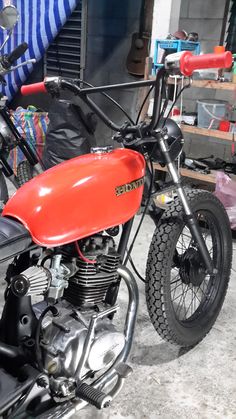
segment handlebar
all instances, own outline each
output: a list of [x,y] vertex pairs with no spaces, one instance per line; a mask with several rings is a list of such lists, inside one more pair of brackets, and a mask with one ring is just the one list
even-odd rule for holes
[[207,54],[199,56],[193,56],[191,52],[186,51],[181,53],[171,54],[166,57],[165,66],[158,71],[156,80],[147,80],[136,82],[106,86],[81,88],[81,80],[67,80],[60,77],[46,77],[43,82],[22,86],[21,91],[22,95],[27,95],[39,93],[49,93],[55,96],[59,96],[61,90],[66,89],[79,96],[99,117],[107,126],[113,130],[118,132],[122,135],[140,133],[140,124],[133,126],[119,126],[109,119],[97,105],[87,95],[107,90],[126,87],[127,88],[147,86],[151,86],[155,85],[154,107],[153,114],[149,128],[155,130],[158,124],[161,107],[161,98],[163,87],[163,83],[165,83],[165,75],[174,71],[176,75],[180,72],[186,76],[190,76],[195,69],[212,68],[226,68],[231,66],[232,62],[232,55],[230,51],[220,54]]
[[28,44],[25,42],[15,48],[7,57],[7,61],[8,61],[10,66],[24,54],[28,48]]
[[13,63],[21,57],[25,52],[28,48],[28,44],[24,42],[18,46],[8,55],[6,54],[0,57],[0,68],[1,74],[3,71],[3,75],[5,75],[7,69],[7,73],[9,71]]
[[[229,68],[232,64],[233,60],[232,53],[229,51],[217,54],[213,53],[209,54],[195,55],[188,51],[183,51],[185,52],[167,55],[167,68],[178,68],[183,75],[188,77],[192,75],[193,71],[198,69],[217,68]],[[28,85],[23,85],[21,88],[22,95],[27,95],[41,93],[45,93],[53,91],[53,83],[55,82],[54,88],[60,89],[61,88],[67,88],[77,94],[90,93],[107,90],[108,86],[104,86],[86,89],[81,89],[76,85],[61,78],[55,77],[50,77],[41,82]],[[122,87],[122,85],[114,85],[109,88]],[[146,85],[150,83],[150,81],[146,81]],[[134,83],[132,83],[135,87]]]
[[192,55],[192,52],[186,51],[181,54],[180,61],[180,69],[181,73],[185,76],[191,76],[194,70],[200,69],[217,68],[227,68],[231,67],[233,59],[232,58],[232,52],[228,51],[218,54],[214,53],[199,55]]
[[28,85],[23,85],[21,88],[21,93],[24,97],[25,96],[33,94],[42,93],[47,93],[47,89],[43,80],[42,82],[40,82]]

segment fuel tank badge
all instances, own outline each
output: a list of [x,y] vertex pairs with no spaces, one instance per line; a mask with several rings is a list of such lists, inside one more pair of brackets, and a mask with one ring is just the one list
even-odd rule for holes
[[136,189],[140,187],[144,184],[144,177],[137,179],[129,183],[119,186],[118,186],[115,188],[116,196],[119,196],[125,193],[131,192],[131,191]]

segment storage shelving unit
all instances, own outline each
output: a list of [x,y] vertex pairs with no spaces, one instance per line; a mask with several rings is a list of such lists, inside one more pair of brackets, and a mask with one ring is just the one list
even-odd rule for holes
[[[218,130],[201,128],[194,126],[182,124],[181,129],[183,132],[198,135],[217,138],[231,142],[233,139],[233,134],[229,132],[226,132]],[[214,80],[197,79],[191,81],[191,87],[223,90],[230,91],[236,91],[236,84],[229,82],[222,82]],[[182,168],[180,171],[182,176],[187,177],[191,179],[198,180],[207,184],[215,185],[215,172],[213,171],[209,174],[205,174]],[[151,75],[152,61],[151,57],[146,58],[146,64],[145,79],[155,79],[155,76]],[[166,169],[157,164],[154,164],[154,169],[162,171],[166,171]],[[168,82],[170,84],[174,84],[176,80],[172,77],[169,77]],[[148,105],[145,106],[141,116],[144,117],[147,110]],[[189,84],[189,79],[184,80],[184,84]],[[180,79],[181,84],[183,79]]]
[[[233,133],[218,130],[201,128],[194,126],[182,124],[181,126],[181,130],[186,133],[191,133],[197,135],[212,137],[218,138],[225,141],[233,141]],[[192,87],[201,88],[215,89],[231,91],[236,91],[236,84],[229,82],[222,82],[211,80],[193,80],[191,85]],[[204,174],[196,172],[186,169],[181,169],[182,176],[188,177],[197,180],[213,184],[215,183],[215,173],[213,172],[210,174]],[[169,83],[174,84],[173,78],[169,78]],[[185,83],[187,84],[190,82],[186,79]],[[159,170],[163,169],[159,167],[155,168]]]

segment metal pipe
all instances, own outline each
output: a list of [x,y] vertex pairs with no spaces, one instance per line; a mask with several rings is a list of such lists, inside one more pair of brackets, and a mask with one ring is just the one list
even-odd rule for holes
[[[114,380],[117,380],[113,388],[109,393],[113,397],[119,392],[123,384],[124,379],[117,374],[116,367],[119,363],[126,361],[130,352],[133,338],[136,318],[138,308],[139,294],[137,285],[133,275],[126,267],[122,266],[117,270],[119,275],[125,282],[128,289],[129,300],[124,331],[125,339],[125,345],[121,353],[118,357],[116,361],[109,370],[91,384],[95,388],[101,389],[105,386],[111,385]],[[78,402],[70,401],[63,405],[57,407],[48,411],[44,414],[39,416],[38,419],[52,419],[56,417],[62,417],[65,419],[69,419],[89,403],[80,399]]]
[[194,213],[193,213],[189,204],[187,196],[184,189],[181,184],[181,179],[178,171],[175,164],[171,159],[166,143],[167,138],[164,136],[159,139],[160,148],[164,157],[169,173],[176,187],[177,192],[180,200],[183,206],[184,211],[186,215],[186,222],[193,237],[196,241],[198,245],[199,251],[206,268],[207,272],[210,274],[214,273],[213,263],[210,256],[208,249],[202,235]]
[[129,88],[135,88],[140,87],[151,86],[155,84],[155,80],[143,80],[141,81],[133,82],[116,84],[112,85],[108,85],[95,87],[83,88],[79,91],[83,94],[92,94],[109,90],[113,90]]
[[12,359],[16,360],[21,359],[21,361],[23,357],[23,353],[19,348],[12,346],[8,345],[2,342],[0,342],[0,355],[9,359],[14,360]]
[[113,380],[117,375],[116,366],[122,362],[126,361],[130,352],[132,344],[135,325],[137,312],[138,307],[139,295],[137,284],[133,275],[127,267],[121,266],[117,271],[119,275],[125,282],[128,289],[129,299],[128,307],[124,331],[125,339],[125,345],[121,353],[118,357],[115,363],[111,366],[109,370],[107,371],[93,383],[92,382],[93,387],[97,388],[102,386]]
[[78,379],[81,379],[81,376],[82,370],[88,357],[92,342],[94,338],[96,325],[99,318],[102,318],[118,310],[118,305],[116,305],[100,313],[92,315],[89,325],[88,330],[86,337],[83,349],[83,353],[80,360],[79,364],[76,370],[75,375]]
[[114,131],[120,131],[121,127],[119,126],[111,120],[109,118],[101,109],[102,108],[98,107],[96,103],[91,100],[91,98],[84,95],[80,98],[96,113],[94,114],[98,115],[101,120],[110,128]]
[[130,235],[131,230],[133,225],[134,217],[131,219],[123,225],[123,228],[119,243],[118,248],[118,252],[121,256],[121,263],[123,263],[128,242]]
[[165,72],[164,68],[162,68],[158,71],[155,83],[154,103],[151,119],[151,122],[149,126],[149,130],[156,129],[159,121],[161,108],[162,102],[162,95],[163,83]]

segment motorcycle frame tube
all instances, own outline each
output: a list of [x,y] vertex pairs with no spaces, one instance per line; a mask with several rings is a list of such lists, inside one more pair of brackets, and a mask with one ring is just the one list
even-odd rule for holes
[[121,257],[121,263],[123,263],[125,255],[126,250],[127,248],[128,242],[130,235],[131,230],[133,225],[134,217],[124,224],[118,247],[118,252]]

